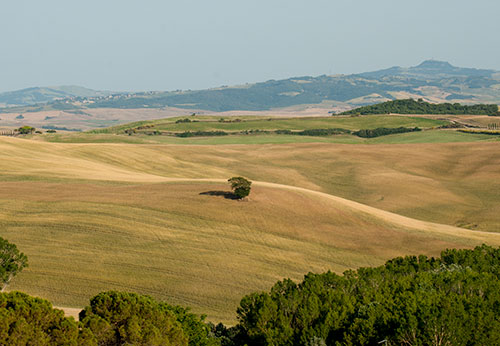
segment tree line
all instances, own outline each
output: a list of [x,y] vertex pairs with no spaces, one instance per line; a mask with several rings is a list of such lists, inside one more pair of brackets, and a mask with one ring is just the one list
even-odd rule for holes
[[421,129],[417,127],[413,128],[399,127],[397,128],[384,128],[368,129],[364,129],[357,131],[353,132],[353,134],[359,137],[366,138],[371,138],[393,134],[412,132],[416,132],[421,131]]
[[434,104],[426,102],[421,99],[416,100],[412,99],[404,99],[400,100],[389,101],[373,105],[360,107],[339,114],[344,115],[357,115],[380,114],[436,114],[459,115],[479,115],[500,116],[498,105],[492,104],[462,105],[458,103],[446,103]]
[[240,339],[250,345],[374,345],[383,342],[394,345],[500,345],[500,250],[484,245],[471,250],[445,250],[438,259],[424,256],[412,256],[396,258],[379,267],[346,271],[342,276],[330,272],[322,274],[308,274],[301,283],[296,284],[290,280],[279,281],[268,293],[253,293],[242,299],[238,312]]
[[[173,132],[162,132],[158,130],[143,132],[148,135],[171,135],[182,138],[197,137],[208,137],[217,136],[240,135],[269,134],[322,137],[346,134],[350,134],[365,138],[371,138],[393,134],[410,132],[421,131],[421,129],[417,127],[413,128],[399,127],[397,128],[388,128],[362,129],[354,132],[348,129],[336,128],[313,129],[299,130],[294,131],[286,129],[278,130],[262,130],[258,129],[254,130],[246,130],[235,132],[227,132],[222,130],[212,131],[195,131]],[[124,132],[130,135],[136,131],[127,130]]]
[[[500,345],[500,249],[483,245],[472,249],[452,249],[443,251],[439,257],[415,256],[397,257],[378,267],[349,270],[340,275],[330,272],[319,274],[308,273],[300,283],[287,279],[278,282],[267,292],[256,292],[243,297],[237,310],[238,324],[229,328],[220,323],[216,325],[205,321],[205,317],[194,314],[187,308],[160,302],[148,296],[116,291],[103,292],[90,299],[89,305],[79,313],[80,321],[65,317],[62,311],[53,308],[48,301],[18,292],[0,293],[0,344],[35,345],[208,345],[234,346],[253,345],[374,345],[382,343],[389,345]],[[3,241],[2,263],[7,263],[17,273],[26,265],[26,258],[10,243]]]

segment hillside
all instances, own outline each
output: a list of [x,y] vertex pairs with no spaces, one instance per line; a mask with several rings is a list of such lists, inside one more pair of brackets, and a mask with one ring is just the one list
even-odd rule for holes
[[52,102],[56,100],[78,97],[84,97],[85,98],[90,97],[103,96],[109,94],[108,92],[97,91],[82,87],[76,86],[57,86],[53,87],[35,87],[13,91],[0,93],[0,105],[3,107],[26,106],[42,103]]
[[373,105],[360,107],[349,111],[343,112],[342,115],[350,115],[359,114],[363,115],[370,114],[415,114],[438,115],[479,115],[500,116],[499,108],[497,104],[483,105],[462,105],[458,103],[453,104],[449,103],[434,104],[421,100],[405,99],[403,100],[399,100],[389,101]]
[[[30,90],[21,91],[8,94],[0,94],[0,103],[27,105],[28,103],[50,102],[46,105],[33,107],[20,107],[0,110],[4,113],[22,113],[38,111],[65,110],[81,110],[101,108],[135,109],[171,107],[192,110],[200,110],[219,112],[240,110],[253,111],[262,111],[300,105],[317,105],[327,111],[340,112],[359,106],[403,98],[420,98],[432,102],[458,102],[466,104],[477,103],[500,104],[500,72],[488,70],[454,67],[450,63],[430,60],[411,68],[395,67],[383,70],[358,74],[310,77],[295,77],[283,80],[271,80],[264,82],[239,86],[226,86],[205,90],[187,91],[127,93],[111,95],[87,95],[72,93],[73,99],[49,102],[64,95],[58,94],[47,96],[48,91],[35,93]],[[63,90],[70,95],[69,90]]]
[[148,94],[129,96],[119,96],[112,99],[96,100],[90,107],[130,108],[147,107],[163,107],[168,106],[215,111],[244,110],[258,111],[304,104],[321,104],[329,101],[332,107],[337,103],[349,107],[359,104],[370,104],[383,100],[400,98],[404,95],[424,98],[435,102],[440,101],[483,102],[500,103],[500,92],[493,87],[500,84],[500,75],[492,70],[481,70],[455,67],[445,62],[427,61],[416,67],[406,68],[396,68],[364,74],[310,77],[298,77],[282,80],[275,80],[238,87],[225,87],[206,90]]
[[171,106],[175,107],[216,111],[243,110],[259,111],[304,104],[318,104],[330,102],[331,106],[339,106],[350,107],[360,104],[370,104],[383,100],[400,98],[404,95],[411,95],[433,101],[489,102],[500,103],[500,93],[493,87],[500,84],[500,75],[492,70],[480,70],[454,67],[447,63],[428,61],[416,67],[406,68],[393,68],[388,70],[356,75],[325,76],[313,77],[297,77],[284,80],[275,80],[238,87],[225,87],[206,90],[148,94],[132,96],[121,96],[110,99],[96,100],[90,107],[130,108]]
[[284,134],[295,134],[299,133],[312,136],[317,132],[332,130],[334,134],[345,134],[351,131],[381,127],[395,128],[400,127],[414,127],[431,128],[449,124],[447,120],[410,117],[383,116],[349,117],[295,117],[291,118],[283,117],[265,117],[253,116],[231,117],[201,116],[191,116],[187,117],[178,117],[147,121],[142,121],[101,129],[90,131],[92,133],[106,133],[140,135],[176,135],[189,133],[194,134],[198,132],[207,134],[221,133],[235,135],[256,135],[269,133]]
[[[298,280],[309,271],[342,270],[381,263],[397,255],[422,253],[432,255],[447,247],[470,247],[484,242],[500,246],[500,234],[485,232],[498,229],[497,165],[498,142],[446,144],[369,145],[308,144],[205,146],[146,144],[83,144],[47,143],[16,138],[0,137],[0,200],[1,208],[0,235],[17,244],[30,258],[30,267],[17,277],[11,288],[47,298],[60,306],[81,306],[95,293],[112,288],[149,294],[168,301],[193,307],[196,312],[208,313],[211,320],[233,322],[235,308],[242,295],[257,290],[266,290],[277,280],[287,276]],[[224,198],[224,191],[228,190],[226,179],[233,175],[245,175],[255,182],[249,201],[239,202]]]

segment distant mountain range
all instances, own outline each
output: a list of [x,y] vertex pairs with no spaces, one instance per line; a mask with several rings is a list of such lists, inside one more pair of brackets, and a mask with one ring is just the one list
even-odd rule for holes
[[[94,108],[155,108],[172,107],[213,111],[223,111],[240,110],[257,111],[301,105],[317,105],[335,112],[345,111],[355,107],[396,99],[419,98],[436,103],[445,102],[469,104],[480,103],[493,103],[500,104],[500,72],[492,70],[455,67],[447,62],[428,60],[415,67],[392,67],[387,69],[359,74],[310,77],[298,77],[281,80],[271,80],[260,83],[191,91],[128,93],[114,94],[77,87],[33,88],[0,94],[0,103],[9,106],[23,106],[16,109],[4,109],[0,112],[48,110],[72,110]],[[37,107],[24,107],[37,104]]]
[[35,87],[19,90],[8,92],[0,93],[0,105],[7,106],[25,106],[51,102],[75,97],[91,97],[105,96],[111,94],[111,92],[98,91],[78,86],[58,86],[54,87]]

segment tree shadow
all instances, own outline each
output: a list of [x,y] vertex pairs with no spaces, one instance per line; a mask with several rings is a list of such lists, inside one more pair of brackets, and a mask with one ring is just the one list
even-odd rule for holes
[[200,195],[219,196],[221,196],[225,198],[226,199],[230,199],[235,200],[240,199],[234,193],[227,191],[205,191],[207,192],[202,192],[198,194]]

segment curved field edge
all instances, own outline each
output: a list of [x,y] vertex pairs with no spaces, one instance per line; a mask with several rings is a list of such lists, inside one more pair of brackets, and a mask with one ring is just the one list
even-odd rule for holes
[[83,306],[92,295],[104,290],[115,289],[145,293],[170,302],[193,307],[194,311],[207,313],[212,321],[234,322],[235,310],[240,298],[249,292],[268,289],[274,282],[285,277],[300,280],[307,272],[342,271],[356,267],[378,265],[395,256],[422,253],[435,256],[444,248],[470,247],[483,243],[500,245],[500,234],[471,231],[448,226],[413,220],[326,194],[290,186],[257,182],[248,201],[234,201],[214,192],[227,190],[226,184],[205,180],[178,179],[175,183],[120,185],[100,185],[73,183],[26,182],[21,186],[14,182],[0,183],[1,222],[2,236],[16,243],[29,257],[30,265],[9,287],[49,299],[59,306]]
[[236,175],[246,176],[251,179],[301,187],[334,195],[413,218],[484,231],[499,231],[500,196],[497,192],[500,188],[500,157],[497,153],[500,148],[500,142],[383,144],[369,145],[355,145],[324,143],[296,143],[282,144],[207,146],[154,144],[139,145],[118,143],[50,143],[12,138],[0,138],[0,176],[3,180],[54,181],[69,179],[83,181],[97,181],[113,183],[142,182],[161,182],[173,178],[226,178]]
[[[498,220],[498,196],[494,194],[499,161],[496,143],[427,145],[336,146],[325,144],[208,147],[153,145],[140,146],[119,144],[55,144],[3,137],[0,141],[2,180],[0,184],[0,228],[4,237],[14,242],[29,256],[31,266],[17,278],[12,287],[51,299],[57,305],[81,307],[97,292],[111,288],[147,293],[174,303],[191,306],[198,312],[207,312],[211,320],[233,322],[235,309],[240,298],[248,292],[267,289],[277,280],[287,276],[299,281],[306,272],[337,271],[382,263],[387,259],[400,255],[421,253],[436,255],[445,247],[469,247],[485,242],[492,245],[499,245],[498,234],[470,230],[417,220],[381,210],[373,205],[390,202],[405,207],[414,207],[427,198],[447,202],[456,209],[460,207],[463,187],[472,182],[471,188],[485,197],[479,205],[473,196],[463,204],[470,212],[474,202],[481,208],[490,203],[493,220]],[[242,174],[256,181],[250,200],[242,203],[226,199],[221,191],[227,191],[226,177]],[[374,189],[387,197],[371,206],[359,202],[358,193],[372,195]],[[354,194],[357,203],[344,196]]]

